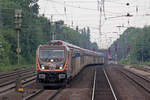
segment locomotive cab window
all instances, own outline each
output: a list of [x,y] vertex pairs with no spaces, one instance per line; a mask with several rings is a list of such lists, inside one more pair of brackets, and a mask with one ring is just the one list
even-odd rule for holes
[[40,50],[40,59],[44,61],[46,61],[50,59],[64,59],[65,58],[64,53],[65,53],[64,50]]

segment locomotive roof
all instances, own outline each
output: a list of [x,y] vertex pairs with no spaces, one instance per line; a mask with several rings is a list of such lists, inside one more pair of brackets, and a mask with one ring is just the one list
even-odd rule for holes
[[[85,49],[78,46],[66,42],[61,40],[53,40],[49,42],[45,46],[53,44],[53,43],[58,43],[58,42],[61,43],[61,45],[66,46],[72,49],[77,49],[77,50],[80,50],[83,51],[85,54],[88,54],[88,55],[95,55],[95,56],[104,56],[104,54],[100,52],[95,52],[96,51],[88,50],[88,49]],[[43,45],[44,46],[44,45]]]
[[100,52],[96,52],[91,50],[85,49],[80,47],[66,42],[61,40],[53,40],[50,42],[58,42],[59,41],[60,43],[61,41],[64,46],[68,46],[69,48],[81,50],[85,53],[93,55],[94,54],[95,55],[99,55],[103,56],[104,54]]

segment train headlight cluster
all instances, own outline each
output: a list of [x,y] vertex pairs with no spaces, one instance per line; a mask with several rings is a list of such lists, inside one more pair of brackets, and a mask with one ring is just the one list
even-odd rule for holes
[[63,69],[63,64],[61,64],[59,68],[59,69]]
[[57,67],[55,68],[59,69],[63,69],[64,68],[64,64],[59,64],[55,66]]
[[42,63],[40,68],[44,70],[45,69],[55,70],[56,69],[63,69],[64,68],[64,64],[62,63],[58,63],[60,64],[50,64],[49,66],[45,65],[42,65]]
[[64,65],[65,64],[60,64],[60,65],[59,69],[63,69]]
[[60,69],[63,69],[63,67],[60,67]]
[[45,69],[45,66],[43,65],[40,66],[42,67],[40,68]]

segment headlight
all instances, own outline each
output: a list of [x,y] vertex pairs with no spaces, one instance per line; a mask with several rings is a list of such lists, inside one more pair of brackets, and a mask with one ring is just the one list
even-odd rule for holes
[[43,65],[40,66],[42,67],[40,68],[45,69],[45,66]]
[[54,62],[54,59],[51,59],[50,62]]
[[64,68],[64,64],[57,64],[56,67],[58,69],[63,69]]
[[59,69],[63,69],[63,67],[59,67]]
[[64,64],[60,64],[60,65],[59,69],[63,69],[64,68]]

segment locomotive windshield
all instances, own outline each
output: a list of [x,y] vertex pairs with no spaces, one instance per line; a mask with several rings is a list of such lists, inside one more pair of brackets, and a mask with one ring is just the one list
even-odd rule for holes
[[58,58],[64,58],[64,50],[40,50],[40,59],[45,59]]

